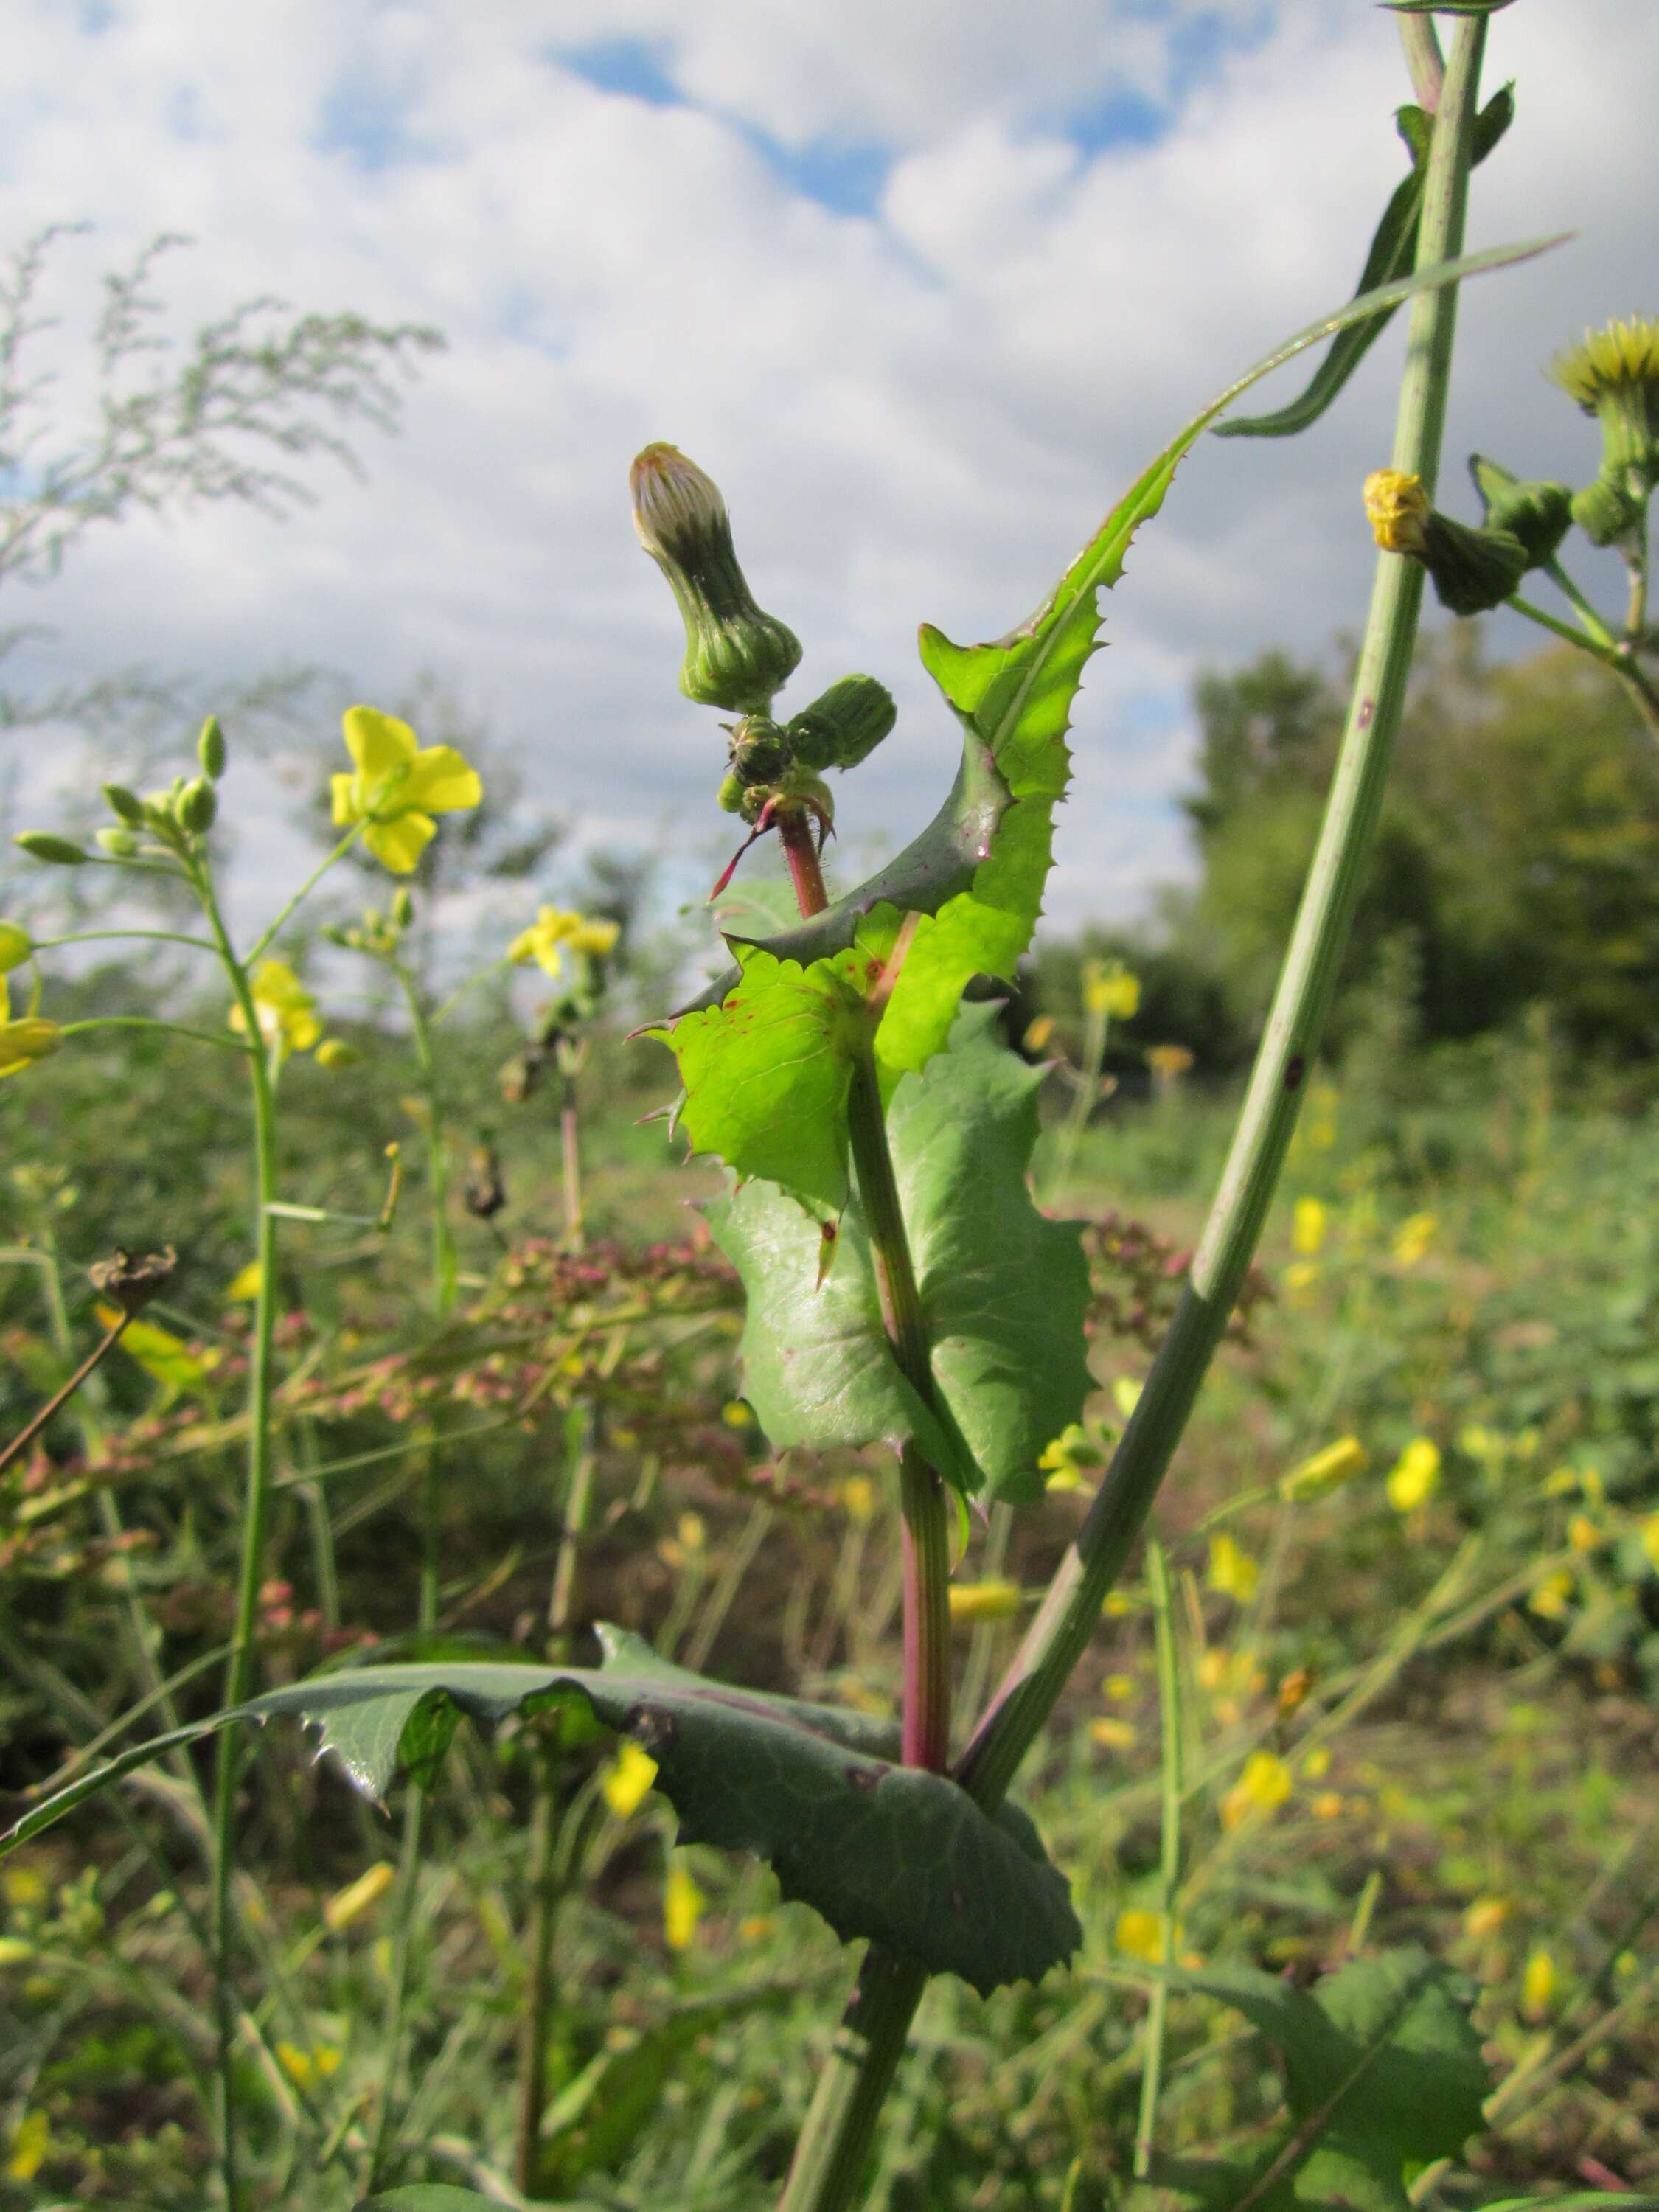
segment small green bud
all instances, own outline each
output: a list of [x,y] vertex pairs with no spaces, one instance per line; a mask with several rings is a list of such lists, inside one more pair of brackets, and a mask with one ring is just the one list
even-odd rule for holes
[[83,865],[89,857],[83,849],[65,839],[44,831],[26,831],[15,835],[13,842],[22,850],[40,861],[66,866]]
[[142,826],[144,820],[144,810],[143,803],[134,793],[116,783],[106,783],[101,787],[103,795],[111,810],[123,823],[133,827]]
[[398,930],[406,929],[413,923],[415,911],[411,895],[406,887],[400,886],[396,891],[391,903],[391,917]]
[[8,921],[0,920],[0,975],[14,971],[30,957],[33,950],[33,942],[28,931],[21,926]]
[[210,714],[206,719],[198,735],[197,748],[198,759],[205,775],[216,781],[222,775],[226,765],[227,753],[225,740],[217,717]]
[[123,826],[103,827],[94,833],[95,841],[104,852],[118,859],[131,858],[140,850],[140,840],[131,830]]
[[1632,492],[1623,472],[1610,474],[1604,472],[1572,496],[1571,516],[1595,546],[1606,547],[1638,536],[1641,530],[1646,512],[1646,500]]
[[1553,558],[1572,523],[1572,494],[1567,484],[1541,480],[1520,480],[1483,456],[1476,454],[1470,457],[1470,471],[1483,505],[1485,526],[1514,534],[1527,550],[1529,568],[1541,566]]
[[202,835],[210,828],[216,814],[216,794],[212,782],[205,777],[198,777],[186,784],[178,796],[175,812],[180,827],[191,835]]
[[785,731],[771,718],[758,714],[747,716],[732,727],[730,767],[745,785],[770,781],[783,774],[792,757]]
[[717,802],[725,811],[737,812],[741,810],[746,787],[740,776],[734,772],[728,772],[720,783],[717,794]]
[[807,769],[848,769],[861,763],[891,731],[897,717],[895,702],[884,686],[872,678],[854,673],[839,680],[786,726],[795,759]]
[[686,629],[687,647],[679,687],[691,700],[741,713],[762,713],[799,664],[802,649],[793,631],[757,607],[735,556],[729,515],[719,489],[702,470],[671,445],[657,442],[637,455],[629,474],[635,525],[642,546],[661,568],[674,593]]
[[362,1054],[346,1040],[331,1036],[322,1041],[316,1048],[315,1058],[317,1064],[327,1071],[337,1071],[348,1068],[358,1063]]

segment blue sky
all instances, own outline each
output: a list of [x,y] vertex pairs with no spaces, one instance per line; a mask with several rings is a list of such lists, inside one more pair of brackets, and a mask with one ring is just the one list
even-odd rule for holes
[[[26,614],[53,630],[13,657],[13,678],[37,687],[133,662],[245,681],[274,665],[326,664],[347,695],[392,702],[426,670],[460,697],[594,843],[676,842],[692,875],[720,838],[718,729],[678,697],[673,611],[631,538],[623,486],[629,454],[657,435],[682,443],[724,483],[756,588],[806,640],[801,687],[867,667],[900,697],[900,730],[844,793],[847,845],[899,840],[931,811],[955,738],[915,659],[918,619],[963,637],[999,633],[1033,605],[1102,513],[1183,418],[1253,356],[1346,295],[1401,161],[1391,112],[1409,93],[1392,19],[1359,0],[1027,0],[1018,18],[997,0],[513,0],[470,12],[423,0],[119,0],[73,9],[29,0],[11,26],[0,106],[0,246],[52,221],[97,226],[60,255],[50,289],[52,438],[70,439],[88,402],[83,338],[102,271],[162,229],[192,235],[158,286],[179,333],[252,294],[440,326],[449,344],[409,390],[402,436],[362,440],[363,482],[316,466],[317,502],[282,526],[224,507],[93,537]],[[1317,655],[1360,622],[1371,558],[1357,488],[1387,453],[1402,334],[1395,326],[1326,423],[1293,445],[1204,444],[1131,558],[1084,696],[1051,912],[1060,925],[1135,912],[1188,861],[1179,799],[1192,756],[1191,679],[1275,643]],[[1487,83],[1518,77],[1520,119],[1477,183],[1470,236],[1479,245],[1571,225],[1570,249],[1466,292],[1450,463],[1477,444],[1528,473],[1586,474],[1586,432],[1537,367],[1584,324],[1644,307],[1658,165],[1659,14],[1649,0],[1521,1],[1493,20]],[[248,841],[249,866],[274,874],[288,864],[277,829]],[[29,756],[35,786],[73,769],[63,747]]]

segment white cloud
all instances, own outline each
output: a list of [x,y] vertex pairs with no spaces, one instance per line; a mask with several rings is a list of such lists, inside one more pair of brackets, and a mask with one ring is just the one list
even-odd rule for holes
[[[1186,414],[1255,354],[1346,293],[1401,160],[1388,112],[1408,91],[1388,16],[1330,0],[1218,8],[1036,0],[1019,17],[993,3],[579,0],[477,8],[356,0],[125,0],[95,36],[45,0],[14,23],[0,104],[0,238],[79,216],[100,227],[70,257],[85,278],[162,228],[199,238],[165,273],[185,323],[252,291],[441,325],[451,343],[413,392],[400,441],[363,441],[367,484],[314,474],[324,502],[280,529],[229,508],[92,538],[35,612],[60,626],[57,641],[11,665],[42,683],[132,660],[243,674],[273,662],[328,662],[362,696],[390,697],[429,665],[481,703],[594,839],[651,838],[665,816],[714,831],[718,720],[678,699],[675,617],[627,522],[624,470],[646,438],[673,437],[721,478],[757,591],[809,640],[803,684],[866,665],[901,696],[901,731],[843,793],[848,835],[920,823],[949,766],[954,736],[914,659],[914,624],[927,616],[959,636],[998,633],[1031,605],[1107,505]],[[1049,909],[1063,921],[1128,909],[1182,858],[1176,792],[1191,735],[1183,699],[1193,672],[1280,641],[1309,653],[1361,618],[1370,559],[1356,486],[1389,449],[1399,330],[1386,335],[1334,416],[1293,444],[1206,443],[1134,551],[1079,716],[1079,775]],[[1519,77],[1519,121],[1475,186],[1474,243],[1576,225],[1571,249],[1467,289],[1449,463],[1477,443],[1516,465],[1583,478],[1593,447],[1535,368],[1577,326],[1644,306],[1659,93],[1659,21],[1648,0],[1584,0],[1571,12],[1527,4],[1493,19],[1488,82]],[[874,197],[843,208],[808,197],[765,149],[834,141],[876,149]],[[595,88],[568,58],[637,40],[674,89],[669,104]],[[1167,127],[1093,150],[1072,125],[1130,97],[1168,111]]]

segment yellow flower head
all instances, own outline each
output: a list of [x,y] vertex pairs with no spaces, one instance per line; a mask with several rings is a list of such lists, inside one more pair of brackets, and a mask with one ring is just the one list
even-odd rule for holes
[[628,1818],[636,1810],[653,1786],[658,1771],[657,1764],[638,1742],[625,1741],[599,1784],[607,1806],[618,1818]]
[[1232,1597],[1238,1604],[1248,1604],[1255,1595],[1260,1572],[1258,1561],[1241,1549],[1231,1535],[1224,1532],[1212,1537],[1210,1541],[1207,1581],[1211,1589]]
[[1431,511],[1431,501],[1419,477],[1391,469],[1376,471],[1364,480],[1364,501],[1376,544],[1382,550],[1421,557],[1426,547],[1425,528]]
[[[252,976],[252,989],[260,1034],[267,1046],[274,1046],[280,1059],[291,1050],[303,1052],[315,1045],[322,1034],[322,1024],[316,1013],[314,999],[287,963],[274,958],[262,961]],[[246,1030],[240,1006],[232,1007],[229,1024],[240,1034]]]
[[1318,1252],[1325,1240],[1328,1222],[1328,1209],[1321,1200],[1313,1197],[1302,1197],[1295,1201],[1292,1224],[1292,1245],[1297,1253],[1310,1256]]
[[1139,980],[1119,961],[1085,961],[1083,970],[1083,994],[1085,1009],[1090,1014],[1126,1020],[1133,1018],[1139,1007],[1140,988]]
[[1322,1496],[1363,1474],[1368,1466],[1368,1455],[1358,1438],[1350,1435],[1336,1441],[1298,1464],[1279,1480],[1279,1495],[1287,1500],[1304,1500]]
[[983,1621],[1012,1618],[1019,1612],[1023,1598],[1019,1584],[1005,1579],[990,1579],[975,1583],[951,1585],[948,1594],[949,1617],[955,1621]]
[[1549,2010],[1556,1991],[1558,1978],[1553,1960],[1549,1952],[1540,1949],[1532,1953],[1527,1962],[1522,1978],[1522,2008],[1524,2017],[1533,2020],[1541,2019]]
[[601,957],[612,950],[619,933],[619,924],[608,919],[585,917],[578,912],[543,906],[538,910],[537,921],[512,941],[507,957],[514,963],[526,964],[534,960],[550,977],[556,977],[562,970],[562,946],[585,956]]
[[1163,1963],[1167,1953],[1166,1930],[1163,1914],[1145,1909],[1133,1908],[1119,1913],[1115,1931],[1115,1948],[1124,1954],[1154,1964]]
[[434,814],[471,809],[481,803],[482,787],[477,773],[454,747],[420,747],[414,730],[405,722],[361,704],[347,710],[343,719],[344,741],[356,765],[356,773],[332,776],[333,820],[339,828],[364,823],[363,842],[392,873],[411,874],[435,830]]
[[664,1936],[671,1950],[684,1950],[690,1947],[707,1904],[706,1895],[684,1865],[678,1859],[672,1864],[666,1881],[664,1899]]
[[1439,1483],[1442,1455],[1437,1446],[1428,1437],[1418,1437],[1407,1444],[1388,1478],[1387,1491],[1389,1503],[1397,1512],[1407,1515],[1425,1503]]
[[58,1050],[62,1041],[58,1024],[32,1015],[11,1018],[9,993],[6,975],[0,972],[0,1079]]
[[1254,1815],[1267,1815],[1288,1800],[1292,1793],[1292,1778],[1288,1766],[1274,1753],[1260,1750],[1250,1754],[1236,1784],[1222,1800],[1221,1814],[1224,1826],[1231,1831]]

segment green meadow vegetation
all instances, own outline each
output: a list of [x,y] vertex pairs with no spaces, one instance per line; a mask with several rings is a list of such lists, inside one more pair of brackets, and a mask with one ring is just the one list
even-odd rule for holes
[[[933,823],[864,885],[824,881],[836,797],[895,720],[885,686],[863,673],[774,714],[801,647],[750,592],[714,483],[672,445],[635,459],[634,520],[684,621],[687,720],[711,732],[710,813],[738,848],[706,909],[659,921],[642,866],[491,844],[492,760],[372,705],[346,712],[313,872],[248,930],[221,803],[238,723],[210,715],[170,782],[15,836],[0,951],[0,2202],[21,2207],[456,2212],[489,2203],[596,2212],[1442,2212],[1659,2203],[1659,1827],[1650,1779],[1659,1676],[1659,697],[1646,599],[1648,498],[1659,479],[1659,323],[1613,322],[1553,365],[1587,423],[1583,483],[1540,483],[1476,455],[1477,524],[1436,505],[1459,282],[1492,284],[1539,242],[1463,258],[1465,194],[1515,111],[1480,82],[1488,5],[1403,9],[1406,175],[1377,228],[1356,297],[1237,380],[1152,463],[1018,629],[975,647],[923,627],[922,657],[960,727],[961,765]],[[1397,309],[1411,322],[1391,459],[1364,487],[1379,561],[1364,632],[1340,673],[1266,655],[1200,680],[1194,882],[1142,929],[1035,940],[1073,697],[1127,551],[1211,428],[1274,437],[1310,428]],[[451,943],[432,890],[493,873],[522,907],[497,942]],[[1304,396],[1273,416],[1237,415],[1257,376],[1322,344]],[[1548,633],[1534,656],[1489,665],[1474,617],[1508,605]],[[1571,575],[1579,538],[1623,554],[1628,602],[1600,611]],[[1417,647],[1425,583],[1459,623]]]

